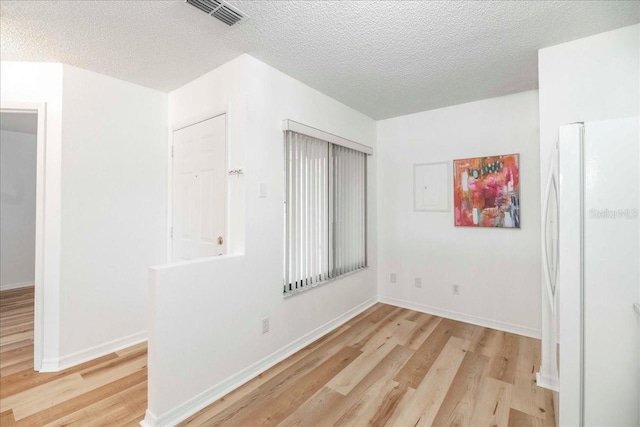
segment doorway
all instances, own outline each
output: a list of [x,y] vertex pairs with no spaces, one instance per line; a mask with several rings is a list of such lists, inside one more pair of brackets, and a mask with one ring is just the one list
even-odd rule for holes
[[1,186],[0,209],[0,290],[4,291],[13,289],[33,287],[35,282],[35,234],[36,192],[36,150],[37,116],[32,113],[2,112],[0,116],[0,180]]
[[43,275],[44,187],[44,145],[45,105],[40,103],[3,103],[0,107],[1,184],[0,205],[0,220],[1,224],[0,237],[0,290],[5,300],[17,296],[32,295],[27,298],[24,317],[28,328],[24,332],[23,340],[13,344],[17,346],[21,342],[28,347],[33,346],[33,370],[40,370],[42,362],[43,313],[42,312],[44,279]]
[[227,238],[227,161],[226,114],[222,114],[173,131],[172,168],[172,196],[171,261],[176,262],[226,254],[228,245]]

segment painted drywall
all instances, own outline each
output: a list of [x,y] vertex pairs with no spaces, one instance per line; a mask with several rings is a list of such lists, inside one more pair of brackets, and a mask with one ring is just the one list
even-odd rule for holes
[[[35,231],[36,209],[36,134],[0,130],[0,183],[1,187],[0,200],[0,290],[34,285],[35,277]],[[32,121],[37,121],[37,116],[31,115]]]
[[0,64],[0,100],[3,105],[10,103],[46,103],[46,125],[45,138],[46,144],[44,156],[45,185],[43,199],[43,264],[36,267],[36,283],[41,279],[47,291],[45,295],[36,295],[36,310],[41,312],[41,319],[36,316],[35,331],[35,340],[39,342],[42,335],[42,361],[44,366],[47,360],[56,361],[59,355],[60,266],[61,182],[61,163],[62,141],[61,135],[62,119],[62,64],[50,63],[2,62]]
[[65,65],[63,77],[62,164],[62,225],[60,311],[60,347],[59,366],[64,367],[146,338],[147,267],[166,261],[166,236],[167,94],[92,72]]
[[[557,136],[559,126],[575,122],[584,122],[638,116],[640,112],[640,25],[635,25],[539,50],[540,161],[541,169],[541,186],[545,186],[552,148]],[[578,425],[579,401],[579,366],[574,362],[580,358],[579,335],[579,307],[563,304],[563,292],[559,289],[560,307],[561,364],[563,374],[560,379],[560,424],[565,425]],[[551,315],[548,305],[543,304],[543,347],[542,370],[549,374],[554,372],[556,330],[552,327]],[[624,351],[623,345],[631,345],[635,337],[628,337],[617,342],[615,351]],[[542,285],[543,301],[547,299],[546,290]],[[608,351],[608,346],[603,346],[602,351]]]
[[[394,118],[377,122],[378,168],[378,236],[379,264],[378,287],[381,300],[419,310],[537,337],[540,331],[540,243],[539,161],[538,152],[538,99],[537,90],[522,93]],[[413,165],[418,163],[449,162],[453,159],[519,153],[521,170],[521,229],[498,229],[453,227],[453,212],[413,212]],[[460,285],[459,296],[452,293],[452,284]],[[414,286],[415,278],[422,278],[422,289]],[[391,273],[396,275],[397,283],[390,283]]]
[[[153,268],[150,277],[149,364],[149,409],[144,425],[167,425],[188,415],[240,382],[245,381],[312,338],[330,329],[375,301],[376,257],[376,179],[375,152],[369,163],[369,269],[285,299],[282,292],[284,225],[284,176],[282,120],[289,118],[370,146],[375,146],[375,121],[314,90],[247,55],[242,55],[169,95],[170,123],[177,123],[230,108],[230,164],[245,171],[243,177],[245,188],[244,253]],[[263,317],[270,318],[270,331],[263,335],[261,330]],[[260,184],[267,184],[267,198],[259,198]]]

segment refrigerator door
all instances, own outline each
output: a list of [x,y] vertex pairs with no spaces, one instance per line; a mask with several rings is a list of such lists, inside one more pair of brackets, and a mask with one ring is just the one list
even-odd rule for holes
[[560,129],[559,156],[559,218],[560,222],[558,286],[560,310],[560,425],[583,426],[640,426],[640,318],[634,313],[633,304],[640,299],[640,192],[639,188],[640,152],[638,117],[565,126]]
[[632,305],[639,300],[640,266],[640,252],[639,147],[638,118],[587,123],[585,127],[584,157],[585,161],[584,203],[585,207],[584,242],[584,420],[586,426],[640,426],[638,403],[640,394],[640,323]]
[[561,127],[559,131],[559,253],[558,280],[560,352],[559,350],[559,426],[582,426],[582,367],[582,267],[583,263],[582,250],[583,220],[583,124],[574,124]]

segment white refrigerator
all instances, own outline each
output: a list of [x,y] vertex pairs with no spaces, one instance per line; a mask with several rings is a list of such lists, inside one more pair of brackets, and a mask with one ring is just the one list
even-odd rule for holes
[[572,124],[560,127],[557,148],[557,169],[553,182],[557,196],[548,209],[544,235],[548,237],[544,245],[545,272],[555,317],[559,331],[559,417],[561,426],[640,426],[640,313],[638,305],[640,298],[640,120],[633,118]]

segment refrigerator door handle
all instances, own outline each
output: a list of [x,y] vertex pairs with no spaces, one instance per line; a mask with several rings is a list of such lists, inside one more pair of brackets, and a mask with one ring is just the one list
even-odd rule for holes
[[[544,211],[544,226],[543,263],[545,281],[551,309],[552,313],[555,313],[556,280],[558,249],[557,235],[555,241],[551,241],[553,251],[551,261],[548,253],[549,215],[549,209],[552,196],[555,198],[556,207],[558,204],[557,174],[555,164],[557,160],[556,154],[558,148],[554,148],[552,156],[546,188]],[[553,271],[549,263],[551,262],[553,263]],[[555,218],[556,224],[559,218]],[[555,147],[558,147],[556,141]]]

